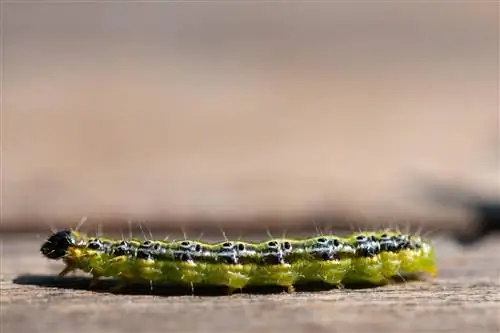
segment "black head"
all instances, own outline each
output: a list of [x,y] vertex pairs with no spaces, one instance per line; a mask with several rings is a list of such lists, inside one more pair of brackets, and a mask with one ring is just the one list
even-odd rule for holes
[[42,246],[40,250],[42,254],[46,257],[50,259],[56,260],[61,258],[65,255],[67,250],[70,245],[75,245],[76,241],[73,234],[70,230],[63,230],[53,234]]

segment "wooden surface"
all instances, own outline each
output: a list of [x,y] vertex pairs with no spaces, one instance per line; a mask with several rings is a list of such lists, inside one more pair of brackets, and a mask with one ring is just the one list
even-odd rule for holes
[[71,277],[63,283],[58,282],[52,277],[61,267],[56,263],[50,263],[38,253],[42,240],[33,234],[6,237],[2,238],[2,252],[0,328],[2,332],[63,333],[139,332],[146,333],[169,332],[204,333],[239,332],[335,332],[363,333],[402,332],[412,333],[463,332],[487,332],[496,333],[500,331],[500,237],[490,237],[472,248],[462,248],[448,239],[435,239],[440,275],[435,281],[411,283],[374,289],[303,292],[292,294],[239,294],[231,296],[194,296],[190,294],[170,296],[154,295],[119,295],[82,290],[87,282]]

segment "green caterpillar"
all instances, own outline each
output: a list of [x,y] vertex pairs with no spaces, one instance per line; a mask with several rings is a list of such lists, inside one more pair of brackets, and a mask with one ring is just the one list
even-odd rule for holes
[[391,230],[358,233],[345,237],[330,235],[312,237],[303,239],[281,238],[274,238],[261,242],[227,241],[215,243],[187,240],[169,242],[152,240],[141,241],[136,239],[126,240],[114,240],[101,237],[88,237],[74,230],[63,230],[53,234],[42,246],[40,250],[45,257],[54,260],[62,259],[67,266],[58,275],[63,276],[74,270],[80,270],[92,274],[92,286],[102,277],[112,277],[121,281],[120,287],[132,283],[158,283],[193,286],[206,285],[227,287],[231,291],[250,286],[260,286],[271,285],[284,287],[291,293],[297,284],[320,282],[339,287],[350,284],[367,283],[374,285],[386,284],[396,277],[412,274],[426,273],[435,277],[437,273],[434,249],[428,242],[415,235],[407,235]]

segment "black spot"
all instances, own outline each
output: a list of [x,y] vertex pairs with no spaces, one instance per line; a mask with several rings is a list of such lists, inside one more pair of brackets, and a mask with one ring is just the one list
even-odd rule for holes
[[333,246],[336,247],[340,246],[340,241],[337,239],[333,239],[329,240],[328,244]]
[[147,241],[144,241],[141,245],[145,247],[148,247],[152,245],[154,243],[150,240],[145,240]]
[[195,249],[196,252],[201,252],[202,250],[202,248],[200,244],[196,244]]
[[325,238],[320,238],[316,240],[318,241],[316,242],[323,244],[327,243],[327,239]]
[[152,254],[149,248],[145,247],[139,247],[137,251],[136,256],[139,259],[148,259],[146,260],[152,259]]
[[232,242],[224,242],[218,252],[217,259],[217,261],[222,263],[229,264],[236,264],[238,263],[237,248],[240,246],[234,246],[236,245]]
[[268,247],[273,248],[277,248],[278,246],[278,242],[276,241],[269,241],[268,243]]
[[239,244],[238,245],[238,250],[241,251],[245,251],[245,245],[241,243]]
[[[144,244],[141,244],[137,250],[136,257],[140,259],[154,259],[152,260],[159,258],[163,253],[164,255],[164,249],[160,243],[155,242],[155,243],[151,242],[151,243],[144,246]],[[127,252],[127,255],[132,255],[134,250],[134,248],[131,243]]]
[[373,256],[373,255],[370,248],[364,247],[362,248],[358,248],[357,250],[357,254],[363,257],[369,257]]
[[[114,256],[127,256],[131,254],[131,248],[130,244],[126,241],[123,241],[116,245],[112,248],[112,252]],[[149,246],[144,246],[144,244],[142,244],[140,248],[147,247]]]
[[361,245],[357,247],[356,252],[357,254],[363,257],[372,257],[380,253],[380,247],[378,243],[374,242],[369,242],[371,243],[365,243],[359,244]]
[[365,242],[367,241],[367,237],[364,235],[358,235],[356,238],[356,240],[358,243]]
[[101,251],[103,250],[103,246],[102,242],[98,239],[93,239],[88,241],[87,246],[88,249]]
[[54,234],[41,246],[40,250],[42,254],[46,257],[50,259],[56,260],[64,257],[69,247],[76,244],[76,240],[75,240],[71,231],[69,230],[63,230]]
[[288,251],[292,249],[292,246],[290,242],[289,241],[285,241],[283,244],[283,249]]
[[404,250],[413,248],[410,241],[404,236],[402,235],[398,235],[400,236],[396,236],[394,239],[396,243],[398,251],[399,250]]
[[181,246],[185,247],[189,247],[190,246],[190,242],[188,241],[183,241],[182,243],[181,241]]
[[180,250],[182,251],[175,251],[173,254],[174,260],[179,261],[187,262],[188,261],[192,261],[193,259],[191,254],[190,251],[186,251]]

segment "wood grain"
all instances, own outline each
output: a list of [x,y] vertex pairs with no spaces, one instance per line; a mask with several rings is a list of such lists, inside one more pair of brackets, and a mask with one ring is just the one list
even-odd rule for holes
[[70,278],[68,282],[58,283],[51,277],[61,265],[49,263],[37,253],[40,242],[35,235],[21,235],[2,238],[1,315],[1,332],[72,332],[76,333],[133,332],[153,333],[160,332],[207,332],[307,332],[405,332],[409,333],[452,332],[482,332],[495,333],[500,330],[499,315],[500,309],[500,272],[499,267],[500,239],[491,237],[472,248],[463,248],[447,239],[435,239],[438,253],[440,274],[439,278],[433,281],[411,283],[374,289],[321,291],[317,292],[300,292],[293,294],[239,294],[231,296],[193,296],[188,292],[183,295],[164,296],[160,294],[117,295],[83,290],[84,282],[76,278]]

